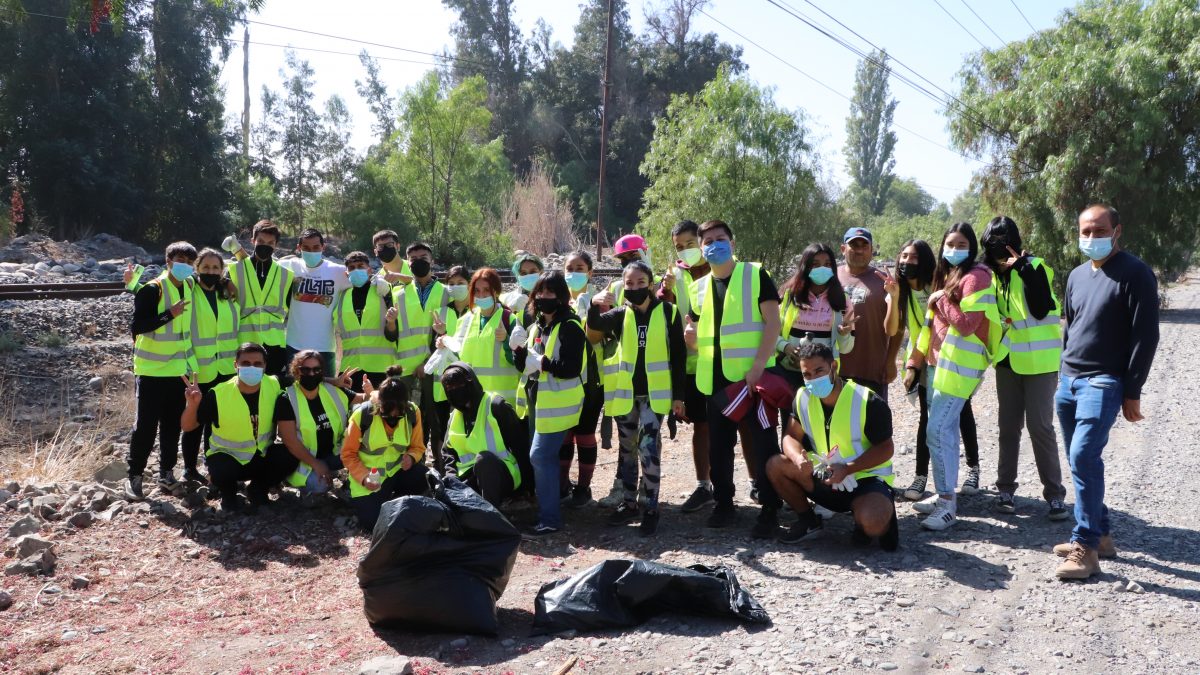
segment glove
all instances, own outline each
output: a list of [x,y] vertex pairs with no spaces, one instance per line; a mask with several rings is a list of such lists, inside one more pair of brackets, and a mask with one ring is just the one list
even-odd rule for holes
[[229,235],[222,241],[222,250],[233,254],[242,249],[242,247],[240,243],[234,235]]
[[524,372],[525,376],[532,377],[541,371],[541,355],[531,352],[527,357]]
[[511,349],[517,349],[525,345],[528,338],[528,334],[525,328],[518,323],[513,329],[509,337],[509,345]]
[[852,492],[857,486],[857,481],[851,473],[841,482],[832,486],[836,490],[846,492]]

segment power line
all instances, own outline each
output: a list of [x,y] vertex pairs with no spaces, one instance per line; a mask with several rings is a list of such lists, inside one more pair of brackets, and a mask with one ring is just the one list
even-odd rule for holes
[[959,0],[1002,44],[1006,44],[1008,42],[998,34],[965,0]]
[[1013,7],[1020,15],[1032,31],[1037,32],[1037,30],[1016,3],[1015,0],[1008,0]]
[[982,48],[987,49],[987,45],[976,36],[968,29],[937,0],[932,0],[945,14],[965,32],[977,42]]
[[487,68],[489,64],[460,57],[423,51],[382,43],[374,42],[305,29],[287,26],[256,20],[245,20],[249,24],[265,26],[288,31],[345,41],[353,43],[435,57],[436,58],[466,63]]

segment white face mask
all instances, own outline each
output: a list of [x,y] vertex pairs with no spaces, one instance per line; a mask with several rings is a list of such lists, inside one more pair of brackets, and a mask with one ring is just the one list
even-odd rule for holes
[[461,302],[467,298],[468,286],[464,284],[448,285],[447,290],[450,296],[453,300]]
[[688,267],[694,267],[702,263],[704,259],[702,250],[699,248],[689,248],[679,251],[679,258]]

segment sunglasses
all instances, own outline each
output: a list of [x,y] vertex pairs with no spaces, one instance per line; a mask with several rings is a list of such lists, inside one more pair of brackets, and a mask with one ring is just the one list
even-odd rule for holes
[[302,367],[298,368],[298,372],[304,375],[308,375],[323,374],[323,367],[317,366],[319,367]]

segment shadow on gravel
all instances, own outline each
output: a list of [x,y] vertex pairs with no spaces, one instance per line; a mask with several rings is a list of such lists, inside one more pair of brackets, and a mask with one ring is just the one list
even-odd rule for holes
[[1160,323],[1189,324],[1200,324],[1200,309],[1169,309],[1160,311],[1159,316]]
[[[412,628],[386,628],[372,627],[374,634],[399,654],[415,659],[431,659],[469,668],[489,666],[508,661],[520,654],[536,650],[555,637],[549,636],[526,639],[532,629],[533,613],[523,609],[499,608],[498,613],[500,632],[495,638],[474,636],[463,639],[462,633],[427,632]],[[464,644],[458,646],[460,639]]]

